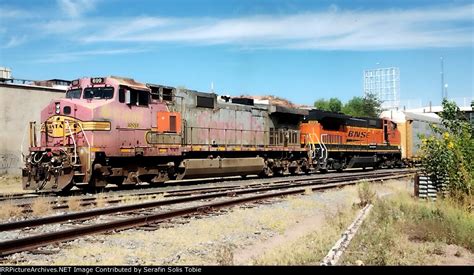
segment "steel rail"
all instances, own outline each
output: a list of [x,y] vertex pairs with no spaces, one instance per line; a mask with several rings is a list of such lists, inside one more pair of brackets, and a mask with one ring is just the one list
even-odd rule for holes
[[[289,181],[296,182],[325,178],[319,174],[317,175],[287,179],[276,179],[252,184],[230,185],[214,187],[208,187],[192,188],[180,190],[170,190],[166,191],[160,190],[131,193],[117,193],[102,197],[100,199],[107,199],[106,203],[112,204],[121,202],[123,197],[128,196],[143,196],[162,195],[165,197],[185,196],[197,193],[202,193],[215,192],[216,190],[235,189],[239,189],[247,187],[289,182]],[[69,200],[65,199],[60,200],[52,200],[48,203],[53,204],[52,209],[56,210],[69,208],[67,204]],[[96,204],[97,197],[80,197],[80,206],[84,206]],[[16,206],[24,208],[23,213],[28,213],[32,211],[28,208],[32,203],[24,203],[22,204],[16,204]],[[373,175],[382,174],[395,171],[384,171],[382,172],[377,172],[357,173],[357,175]],[[350,177],[353,175],[348,175],[336,175],[337,178]],[[403,171],[409,171],[408,169]]]
[[[40,197],[53,196],[58,195],[58,192],[50,191],[41,191],[39,192],[13,193],[7,194],[0,194],[0,201],[11,200],[24,199],[28,199]],[[288,177],[292,177],[295,180],[304,180],[310,178],[320,178],[325,176],[329,176],[333,173],[329,174],[312,173],[308,175],[285,175],[282,177],[272,178],[267,181],[259,184],[280,182],[284,182],[288,181]],[[223,177],[223,178],[196,179],[195,183],[213,183],[221,181],[239,181],[244,179],[236,178],[227,178]],[[348,170],[343,173],[366,174],[372,174],[383,173],[386,171],[375,170],[367,172],[363,172],[359,170]],[[138,185],[137,187],[143,187],[141,188],[133,188],[133,190],[139,191],[135,194],[139,194],[143,190],[149,189],[160,188],[160,187],[149,185]],[[181,180],[167,183],[168,186],[183,186],[182,184],[187,182],[189,180]],[[108,191],[119,194],[123,194],[120,192],[125,191],[124,189],[116,191]],[[213,187],[203,187],[199,188],[195,188],[196,190],[201,189],[207,189]],[[171,190],[169,191],[165,191],[165,193],[169,193],[181,190]],[[72,191],[71,190],[72,194],[78,194],[75,191],[82,191],[80,190],[76,190]],[[246,180],[249,181],[257,179],[259,178],[250,178]],[[101,192],[101,194],[106,194],[109,192]],[[158,191],[151,191],[151,193],[155,193]],[[346,174],[342,176],[350,176]],[[132,193],[129,195],[133,195],[136,193]],[[72,195],[67,197],[73,197]]]
[[[207,194],[157,201],[145,202],[136,204],[124,205],[112,207],[96,209],[86,211],[70,213],[61,215],[50,216],[34,219],[30,219],[19,221],[0,224],[0,231],[8,231],[45,225],[50,224],[79,220],[87,218],[91,218],[102,215],[126,212],[141,209],[145,209],[163,206],[196,201],[221,197],[231,196],[253,193],[271,191],[286,188],[293,188],[309,186],[317,184],[339,182],[348,179],[353,181],[363,179],[366,177],[358,174],[357,176],[345,177],[330,179],[317,179],[303,183],[297,184],[291,183],[283,184],[279,184],[258,188],[251,188],[240,190],[231,190]],[[393,173],[387,173],[382,176],[388,176],[393,175]]]
[[[145,225],[154,222],[161,221],[172,218],[205,211],[211,211],[215,209],[226,207],[249,202],[276,197],[305,193],[308,188],[300,188],[295,189],[240,198],[179,209],[169,211],[162,213],[152,214],[99,224],[85,226],[77,228],[31,236],[14,240],[6,241],[0,243],[0,255],[3,256],[18,252],[30,250],[46,245],[74,239],[81,236],[112,231],[125,229]],[[359,182],[359,179],[340,183],[333,183],[311,187],[312,191],[324,190],[348,185],[352,185]],[[402,174],[376,178],[366,179],[369,181],[378,181],[386,179],[392,179],[406,177],[410,174]]]

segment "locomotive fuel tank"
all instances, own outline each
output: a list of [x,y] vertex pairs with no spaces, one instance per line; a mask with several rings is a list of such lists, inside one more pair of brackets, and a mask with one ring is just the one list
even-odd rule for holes
[[221,176],[243,176],[251,174],[259,174],[263,171],[265,164],[264,159],[260,157],[253,158],[227,158],[205,159],[189,159],[182,161],[178,169],[183,170],[178,179],[189,178],[220,177]]

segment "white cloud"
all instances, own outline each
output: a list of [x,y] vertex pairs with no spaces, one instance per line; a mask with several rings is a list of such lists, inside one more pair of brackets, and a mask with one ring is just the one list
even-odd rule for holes
[[23,19],[27,17],[31,17],[32,15],[31,13],[25,10],[18,9],[13,7],[5,6],[1,6],[0,9],[1,18],[4,19]]
[[409,49],[419,48],[473,46],[474,42],[474,4],[458,6],[438,6],[408,9],[362,10],[348,10],[332,5],[325,11],[280,15],[260,15],[230,18],[202,17],[181,18],[144,16],[126,17],[112,17],[104,15],[97,17],[90,16],[83,18],[85,13],[95,8],[96,0],[57,0],[59,6],[68,17],[57,15],[47,16],[42,14],[40,19],[24,23],[25,35],[31,40],[40,38],[49,39],[51,35],[61,35],[62,39],[91,45],[112,42],[118,45],[130,45],[134,43],[161,44],[168,43],[191,45],[223,45],[236,46],[242,49],[264,49],[268,48],[291,49],[345,50]]
[[405,10],[380,10],[374,11],[342,10],[332,5],[328,11],[278,16],[271,16],[267,15],[226,19],[208,18],[179,18],[167,19],[150,17],[133,19],[125,23],[109,24],[108,28],[97,28],[105,31],[88,32],[83,41],[92,42],[166,42],[210,45],[215,44],[225,44],[259,48],[322,49],[328,50],[339,49],[349,50],[448,47],[472,45],[473,41],[473,20],[472,12],[474,4],[456,7],[440,7]]
[[58,4],[61,10],[66,13],[69,17],[74,17],[72,18],[78,17],[87,12],[94,9],[95,7],[95,0],[58,0]]
[[36,24],[36,28],[37,26],[41,31],[42,32],[50,34],[59,34],[68,33],[81,30],[82,29],[90,27],[89,23],[87,21],[77,20],[54,20],[39,24]]
[[26,42],[27,40],[26,36],[22,35],[24,36],[14,36],[10,37],[10,38],[1,48],[7,49],[8,48],[13,48],[18,46]]
[[139,53],[148,51],[147,49],[141,48],[123,48],[121,49],[102,49],[81,51],[69,52],[54,53],[46,56],[46,57],[34,60],[31,62],[42,63],[57,63],[68,62],[83,59],[81,58],[90,56],[113,55],[118,55]]

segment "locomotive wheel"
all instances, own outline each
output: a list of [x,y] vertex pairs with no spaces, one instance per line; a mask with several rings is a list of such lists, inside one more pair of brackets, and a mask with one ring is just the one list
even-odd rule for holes
[[297,173],[298,167],[289,167],[288,169],[290,174],[292,175],[296,175]]
[[144,182],[146,183],[150,183],[150,184],[152,183],[152,179],[154,179],[157,175],[152,174],[149,174],[145,175],[140,175],[138,176],[139,182],[140,183]]
[[259,173],[259,177],[265,178],[273,176],[273,173],[271,169],[267,167],[263,167],[265,168]]
[[114,184],[118,186],[121,186],[125,178],[126,177],[120,176],[109,176],[111,177],[107,177],[107,179],[106,179],[108,183]]
[[273,175],[279,177],[279,176],[283,176],[284,174],[284,170],[279,168],[278,169],[274,169],[273,171]]

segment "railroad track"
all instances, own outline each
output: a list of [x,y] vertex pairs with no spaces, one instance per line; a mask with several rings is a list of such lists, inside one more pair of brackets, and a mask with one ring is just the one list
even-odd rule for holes
[[0,201],[13,200],[26,199],[37,198],[37,197],[53,195],[55,193],[47,192],[38,192],[36,193],[30,192],[28,193],[16,193],[0,194]]
[[[233,185],[228,185],[216,187],[200,187],[165,191],[159,190],[153,190],[144,192],[140,190],[134,193],[115,193],[99,197],[79,197],[78,199],[79,207],[96,206],[100,203],[109,205],[121,203],[128,199],[134,197],[138,200],[145,199],[155,199],[159,197],[166,198],[209,193],[227,190],[238,190],[244,188],[257,187],[272,184],[288,184],[288,182],[296,183],[310,180],[321,179],[329,175],[327,174],[319,175],[305,176],[301,176],[289,178],[270,179],[265,181],[260,181],[256,183]],[[69,199],[57,198],[49,201],[52,210],[63,210],[69,208]],[[31,203],[20,203],[15,205],[22,208],[25,214],[32,212],[31,207]],[[379,172],[357,172],[357,176],[369,176],[376,175],[380,173],[387,173],[387,171]],[[351,177],[354,175],[336,175],[335,177],[342,179]]]
[[[302,187],[325,183],[340,182],[347,180],[357,180],[364,179],[368,176],[375,176],[372,172],[371,174],[360,174],[353,176],[341,176],[331,179],[326,178],[308,179],[303,179],[287,181],[280,180],[266,185],[261,184],[255,184],[243,186],[235,186],[231,188],[226,186],[203,189],[202,188],[189,190],[175,190],[168,195],[168,197],[178,197],[180,198],[125,205],[91,210],[60,215],[20,221],[0,224],[0,231],[4,231],[20,229],[26,227],[31,227],[60,222],[77,220],[87,218],[92,218],[101,215],[119,213],[136,210],[188,202],[206,199],[210,199],[225,196],[246,194],[256,192],[261,192],[289,188]],[[386,172],[377,176],[391,176],[395,174],[394,172]]]
[[[147,214],[96,224],[81,226],[75,228],[35,235],[7,241],[0,242],[0,255],[3,256],[18,252],[32,250],[39,247],[55,243],[71,240],[81,236],[138,227],[178,217],[212,211],[220,208],[277,197],[306,193],[310,188],[313,192],[355,184],[362,179],[370,181],[378,181],[406,177],[413,174],[413,170],[403,172],[392,172],[378,173],[375,177],[372,173],[371,179],[366,179],[367,175],[356,175],[349,177],[315,179],[297,183],[291,182],[283,183],[267,186],[243,188],[238,190],[224,190],[202,194],[157,201],[92,210],[42,218],[9,223],[0,224],[0,231],[17,230],[50,224],[75,221],[94,218],[99,216],[115,214],[155,208],[166,205],[177,205],[182,203],[199,202],[197,205],[175,209],[163,212]],[[215,202],[205,203],[201,201],[222,198]]]
[[[143,192],[143,190],[151,189],[152,190],[163,189],[163,187],[184,186],[182,185],[187,183],[196,184],[214,183],[223,182],[242,181],[263,180],[260,178],[249,178],[245,180],[239,177],[240,178],[216,178],[204,179],[184,180],[180,180],[167,182],[165,186],[147,185],[149,184],[133,186],[132,189],[126,189],[114,191],[116,189],[107,189],[99,194],[118,193],[122,193],[131,194]],[[57,198],[77,196],[85,196],[86,194],[81,190],[75,190],[69,194],[61,194],[54,192],[43,191],[22,193],[10,193],[4,194],[0,193],[0,202],[5,201],[26,200],[41,197],[49,198],[52,197]],[[287,175],[277,178],[267,179],[268,182],[281,181],[288,181],[288,178],[296,178],[296,180],[304,179],[310,177],[315,177],[328,176],[334,173],[339,175],[339,173],[334,172],[327,174],[321,174],[317,173],[308,175],[297,175],[293,176]],[[359,170],[348,170],[343,172],[344,174],[359,173],[377,173],[381,170],[375,170],[371,172],[362,172]],[[202,188],[194,188],[197,189],[207,189],[207,186]],[[90,197],[85,199],[83,201],[91,200]],[[155,191],[150,191],[153,192],[160,193]]]
[[[223,178],[217,178],[195,179],[175,180],[167,182],[165,185],[159,186],[145,183],[138,185],[130,186],[126,189],[117,189],[113,187],[107,188],[101,191],[96,192],[102,194],[136,191],[137,192],[148,189],[160,189],[164,187],[181,186],[184,184],[202,184],[207,183],[239,181],[244,180],[243,178],[239,177],[237,178],[233,177],[225,177]],[[36,191],[38,192],[31,191],[16,193],[0,193],[0,201],[11,200],[9,201],[15,200],[28,199],[42,197],[64,197],[79,196],[83,196],[87,194],[82,190],[71,190],[70,193],[64,193],[49,191]],[[286,177],[290,175],[285,175],[282,177]],[[358,172],[356,171],[350,171],[353,172]],[[254,180],[250,178],[249,180]]]

